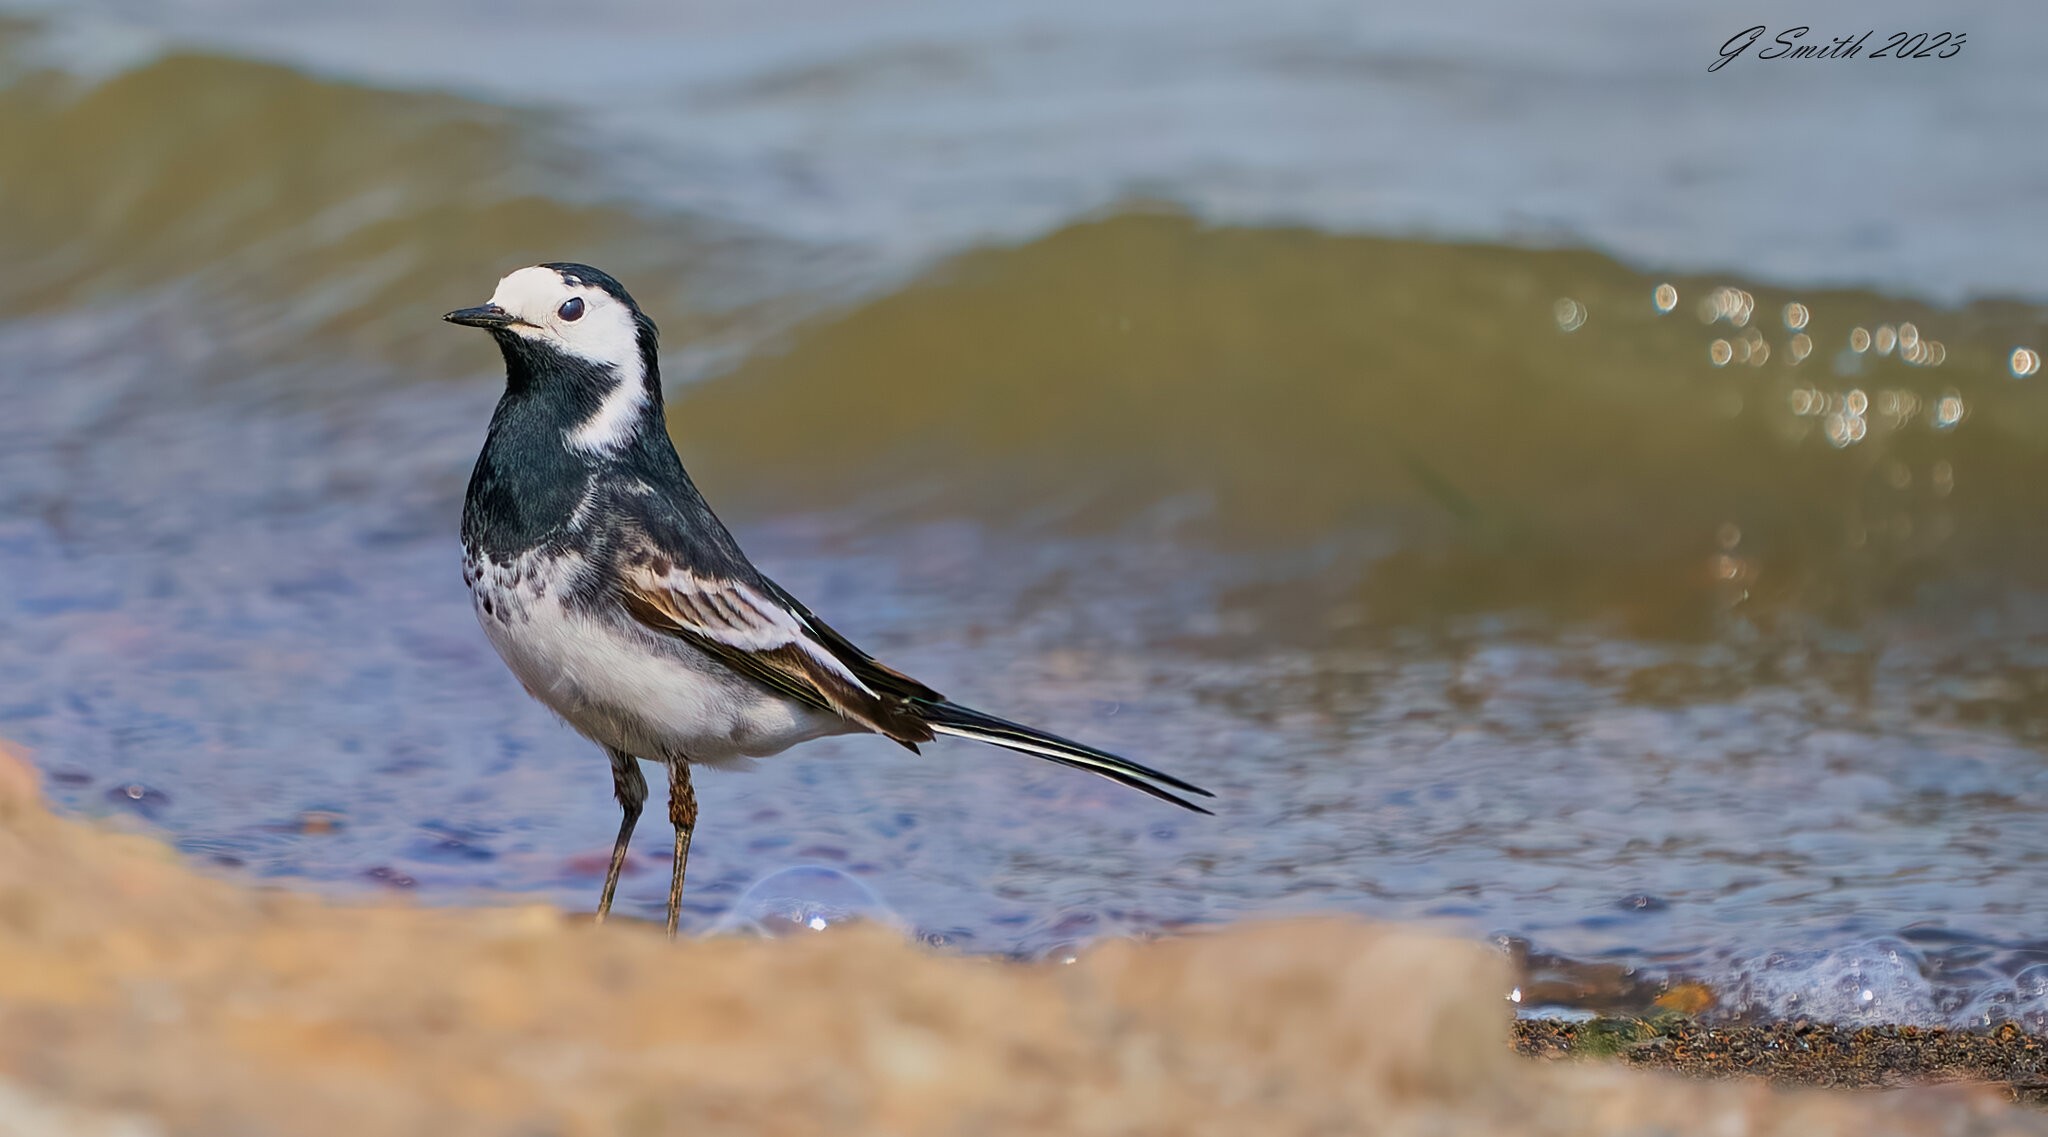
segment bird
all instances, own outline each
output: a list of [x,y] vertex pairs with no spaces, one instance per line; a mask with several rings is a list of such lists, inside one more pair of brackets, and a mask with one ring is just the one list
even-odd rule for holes
[[690,767],[741,767],[817,738],[867,732],[916,750],[941,735],[970,739],[1090,772],[1197,813],[1213,812],[1185,797],[1215,797],[1192,783],[1082,743],[961,705],[864,652],[752,564],[688,475],[666,429],[656,326],[615,278],[585,264],[550,261],[504,275],[487,304],[446,312],[446,322],[489,331],[503,358],[506,379],[467,487],[461,523],[464,580],[485,635],[527,693],[607,754],[621,818],[594,921],[605,922],[648,790],[641,762],[666,767],[674,848],[665,928],[674,938],[698,809]]

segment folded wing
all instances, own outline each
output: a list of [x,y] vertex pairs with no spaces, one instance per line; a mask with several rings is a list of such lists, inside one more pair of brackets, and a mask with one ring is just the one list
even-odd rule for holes
[[765,589],[750,581],[684,570],[649,545],[631,550],[621,558],[620,597],[630,615],[650,628],[681,638],[768,687],[805,704],[832,711],[915,750],[917,743],[933,739],[934,732],[913,709],[912,699],[941,700],[936,692],[870,659],[764,580]]
[[[873,659],[748,563],[708,509],[688,528],[650,511],[638,519],[647,529],[629,528],[618,550],[616,577],[622,604],[633,617],[651,629],[687,641],[763,685],[801,703],[838,714],[912,749],[942,733],[972,739],[1096,774],[1195,812],[1211,812],[1180,795],[1214,796],[1199,786],[1091,746],[949,702],[937,691]],[[679,546],[684,530],[697,535],[690,569],[664,548],[662,533]]]

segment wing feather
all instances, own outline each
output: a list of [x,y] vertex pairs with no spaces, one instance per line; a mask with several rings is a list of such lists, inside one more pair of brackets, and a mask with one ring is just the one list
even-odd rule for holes
[[934,738],[932,729],[913,711],[905,695],[871,686],[859,673],[873,668],[909,687],[922,687],[854,650],[851,660],[840,653],[852,646],[832,632],[832,644],[815,631],[809,614],[782,603],[781,590],[770,585],[770,595],[742,580],[688,572],[657,553],[645,549],[621,559],[619,594],[628,612],[651,629],[684,639],[772,690],[811,706],[832,711],[908,746]]
[[906,674],[872,658],[818,617],[799,601],[772,581],[764,579],[764,583],[778,601],[800,619],[813,635],[853,670],[867,686],[881,693],[904,699],[935,704],[946,700],[941,693]]

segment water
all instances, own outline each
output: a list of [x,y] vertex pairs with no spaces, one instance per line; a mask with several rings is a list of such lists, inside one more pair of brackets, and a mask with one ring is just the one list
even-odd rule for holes
[[[504,109],[527,130],[603,159],[554,171],[546,192],[559,201],[611,194],[859,251],[894,264],[988,239],[1030,236],[1130,194],[1162,194],[1231,220],[1537,240],[1605,248],[1634,259],[1748,273],[1790,283],[1885,281],[1940,297],[2042,291],[2048,272],[2027,235],[2047,162],[2032,131],[2048,107],[2029,49],[2035,14],[2024,4],[1983,0],[1944,8],[1942,25],[1970,37],[1956,60],[1767,64],[1749,58],[1710,75],[1720,45],[1748,23],[1714,7],[1579,0],[1539,8],[1495,1],[1374,7],[1314,0],[958,5],[935,0],[670,4],[655,0],[419,4],[372,0],[343,9],[267,0],[11,0],[10,8],[61,14],[49,50],[78,70],[105,74],[179,47],[228,50],[379,88],[459,92]],[[1823,0],[1797,14],[1824,40],[1838,30],[1921,28],[1926,8],[1899,0]]]
[[[993,751],[833,739],[700,786],[687,922],[700,931],[800,913],[876,911],[962,951],[1043,955],[1101,936],[1330,909],[1503,935],[1587,1005],[1679,977],[1705,980],[1728,1015],[2048,1023],[2047,942],[2028,902],[2048,879],[2048,533],[2038,502],[2048,438],[2040,376],[2014,377],[2013,350],[2048,346],[2048,275],[2024,239],[2043,160],[2019,132],[2045,97],[1995,33],[2018,12],[1973,10],[1971,68],[1705,75],[1720,27],[1696,16],[1530,24],[1420,12],[1378,24],[1314,8],[964,13],[907,3],[857,22],[815,9],[640,9],[632,33],[600,7],[498,5],[486,30],[448,9],[351,17],[238,3],[68,7],[0,33],[0,393],[0,734],[32,745],[66,809],[138,818],[226,873],[454,901],[511,890],[591,906],[616,818],[601,758],[518,692],[468,616],[452,531],[497,382],[488,345],[434,320],[522,262],[571,256],[615,270],[664,324],[675,431],[690,467],[766,569],[869,649],[957,697],[1117,748],[1218,790],[1219,820],[1182,815],[1111,785]],[[667,842],[651,829],[634,858],[619,911],[659,917]],[[1774,129],[1792,106],[1814,129]]]

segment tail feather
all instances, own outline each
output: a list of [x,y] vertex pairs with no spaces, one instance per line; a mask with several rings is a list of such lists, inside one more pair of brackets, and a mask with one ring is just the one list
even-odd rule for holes
[[1213,812],[1182,797],[1161,785],[1203,797],[1215,797],[1210,791],[1163,772],[1129,761],[1106,751],[949,702],[913,703],[916,713],[937,732],[980,741],[1095,774],[1192,811],[1209,815]]

